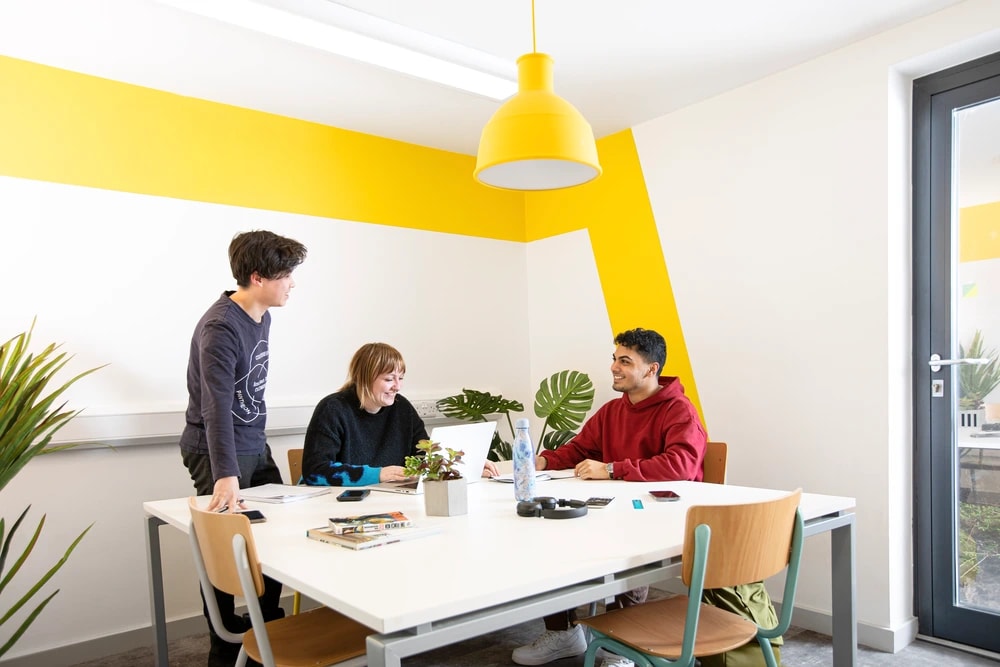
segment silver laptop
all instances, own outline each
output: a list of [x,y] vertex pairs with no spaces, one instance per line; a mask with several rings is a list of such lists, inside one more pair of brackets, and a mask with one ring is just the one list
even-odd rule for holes
[[[463,451],[463,461],[456,466],[469,484],[482,480],[482,470],[488,456],[494,433],[497,427],[497,422],[492,420],[485,422],[466,423],[435,427],[430,434],[430,439],[441,444],[442,447]],[[411,494],[423,494],[423,478],[415,480],[409,480],[398,482],[384,482],[367,487],[377,491]]]

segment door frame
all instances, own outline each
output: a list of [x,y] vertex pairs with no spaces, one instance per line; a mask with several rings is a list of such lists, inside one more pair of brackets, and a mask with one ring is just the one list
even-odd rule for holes
[[[912,187],[912,262],[913,278],[912,329],[914,468],[913,472],[914,550],[914,612],[917,617],[919,634],[939,637],[942,623],[934,624],[934,602],[943,592],[934,590],[933,566],[935,558],[952,558],[950,544],[934,544],[931,535],[935,522],[948,524],[948,531],[953,528],[949,512],[933,506],[932,465],[942,465],[943,454],[931,450],[933,418],[952,420],[952,410],[942,401],[933,405],[930,389],[932,375],[927,361],[934,351],[946,356],[947,350],[931,350],[931,338],[947,341],[951,347],[950,321],[931,321],[931,302],[951,303],[950,282],[933,285],[931,253],[937,239],[931,221],[938,215],[951,215],[951,179],[932,180],[932,161],[934,153],[942,149],[940,140],[932,144],[932,105],[934,97],[1000,74],[1000,53],[995,53],[915,80],[913,84]],[[935,376],[945,381],[945,395],[950,396],[953,390],[951,373]]]

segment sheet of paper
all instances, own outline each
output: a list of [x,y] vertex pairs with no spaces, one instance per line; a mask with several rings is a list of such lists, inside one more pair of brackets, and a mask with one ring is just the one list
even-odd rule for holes
[[[514,478],[513,473],[506,473],[489,478],[493,481],[510,484],[514,483]],[[535,474],[535,481],[541,481],[551,479],[551,475],[543,471],[537,471]]]
[[331,487],[313,486],[297,486],[272,483],[243,489],[239,492],[245,500],[270,503],[287,503],[323,495],[330,492]]

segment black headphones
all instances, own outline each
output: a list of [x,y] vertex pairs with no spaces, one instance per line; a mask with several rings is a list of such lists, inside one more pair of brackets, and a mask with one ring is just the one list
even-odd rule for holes
[[541,517],[549,519],[568,519],[581,517],[587,514],[588,509],[585,501],[568,499],[556,499],[552,497],[536,497],[529,501],[518,501],[517,506],[517,515],[524,517]]

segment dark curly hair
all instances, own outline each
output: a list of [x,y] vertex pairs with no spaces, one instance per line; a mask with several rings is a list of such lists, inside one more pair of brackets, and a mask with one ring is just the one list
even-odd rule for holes
[[656,331],[640,328],[635,328],[618,334],[613,341],[618,345],[627,347],[638,352],[647,363],[658,363],[658,372],[662,372],[666,359],[666,346],[664,338]]
[[271,280],[283,278],[292,273],[295,268],[305,260],[307,249],[303,244],[295,240],[277,235],[269,231],[260,230],[236,234],[229,245],[229,257],[233,276],[240,287],[249,287],[252,274],[256,272],[260,277]]

